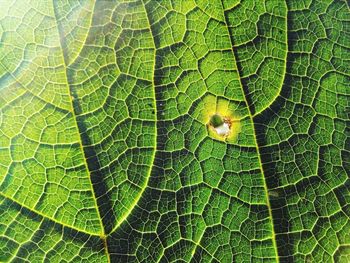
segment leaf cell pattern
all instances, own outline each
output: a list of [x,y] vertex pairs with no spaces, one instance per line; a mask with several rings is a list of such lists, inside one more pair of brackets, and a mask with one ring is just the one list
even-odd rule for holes
[[[1,2],[0,19],[0,262],[324,262],[348,262],[350,257],[349,104],[349,70],[350,16],[347,1],[310,0],[300,1],[208,0],[54,1],[6,0]],[[209,119],[215,112],[232,119],[231,135],[223,139],[208,128]]]

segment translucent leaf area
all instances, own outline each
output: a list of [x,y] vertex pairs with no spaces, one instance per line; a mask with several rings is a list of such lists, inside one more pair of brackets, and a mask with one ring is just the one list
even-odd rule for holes
[[0,262],[224,262],[350,262],[350,14],[346,0],[115,0],[0,0]]

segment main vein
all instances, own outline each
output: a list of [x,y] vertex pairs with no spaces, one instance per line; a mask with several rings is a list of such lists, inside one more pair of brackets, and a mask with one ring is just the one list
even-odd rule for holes
[[256,128],[254,121],[252,112],[249,106],[247,99],[247,95],[245,91],[244,90],[241,75],[241,73],[237,65],[236,59],[236,55],[234,49],[234,43],[228,27],[227,19],[225,11],[224,6],[221,0],[221,3],[224,15],[224,21],[231,43],[232,54],[236,65],[237,71],[239,77],[239,81],[240,85],[243,95],[246,106],[248,109],[249,117],[254,128],[254,131],[253,135],[254,139],[254,143],[256,150],[258,158],[259,164],[259,168],[261,172],[264,190],[266,199],[266,203],[272,227],[271,226],[272,234],[272,240],[273,244],[277,263],[279,262],[278,252],[277,247],[276,241],[276,237],[272,212],[271,206],[269,198],[267,185],[265,177],[266,178],[262,164],[261,155],[256,136],[257,131]]
[[[71,111],[74,121],[75,128],[79,134],[79,141],[78,139],[79,146],[84,158],[84,166],[88,175],[90,183],[90,188],[93,195],[94,204],[97,211],[99,221],[101,229],[101,236],[104,237],[105,235],[104,227],[102,221],[102,219],[97,202],[97,200],[91,177],[90,171],[87,163],[85,153],[83,147],[81,136],[81,133],[77,122],[77,118],[74,107],[73,101],[72,99],[70,100],[71,104]],[[55,17],[57,31],[60,38],[60,45],[62,54],[61,59],[62,59],[62,63],[65,67],[65,73],[64,75],[65,81],[67,88],[67,92],[70,97],[72,96],[71,93],[70,85],[68,81],[67,74],[67,65],[65,60],[64,59],[63,43],[62,42],[64,38],[64,37],[61,31],[57,22],[58,20],[57,11],[56,13],[55,7],[53,1],[55,0],[52,0],[52,6]],[[89,33],[88,31],[87,34]]]

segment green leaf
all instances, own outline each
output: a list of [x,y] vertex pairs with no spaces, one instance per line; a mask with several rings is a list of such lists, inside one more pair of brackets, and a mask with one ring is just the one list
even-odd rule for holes
[[[349,6],[346,1],[309,0],[305,1],[201,0],[66,1],[2,0],[0,13],[0,262],[271,262],[348,262],[350,257],[350,150],[349,146],[350,20]],[[226,124],[230,129],[224,136],[216,129]]]

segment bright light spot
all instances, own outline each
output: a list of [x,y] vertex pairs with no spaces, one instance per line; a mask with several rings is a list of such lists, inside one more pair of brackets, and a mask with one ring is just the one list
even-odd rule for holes
[[229,124],[225,122],[225,123],[222,124],[222,125],[215,128],[214,128],[218,135],[223,136],[228,136],[230,132],[230,128]]

